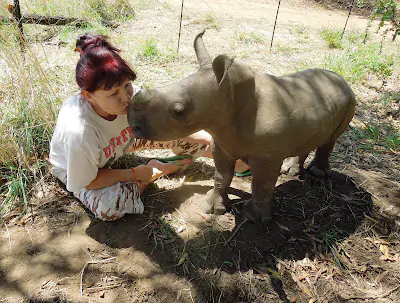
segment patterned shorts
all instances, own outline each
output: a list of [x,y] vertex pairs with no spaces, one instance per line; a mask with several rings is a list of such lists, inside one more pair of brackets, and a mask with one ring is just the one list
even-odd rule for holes
[[[113,221],[118,219],[127,214],[142,214],[144,210],[144,206],[140,196],[140,191],[136,182],[119,182],[111,186],[93,190],[84,188],[77,192],[73,193],[75,197],[81,201],[94,215],[95,217],[104,221]],[[149,149],[170,149],[176,154],[187,154],[197,158],[201,156],[209,149],[207,144],[190,143],[180,140],[164,142],[160,142],[135,139],[133,146],[126,151],[131,152]],[[67,173],[65,170],[53,167],[52,174],[65,184],[67,181]]]

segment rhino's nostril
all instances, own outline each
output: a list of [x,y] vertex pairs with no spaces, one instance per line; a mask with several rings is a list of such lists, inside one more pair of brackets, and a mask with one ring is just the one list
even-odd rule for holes
[[130,127],[133,133],[134,132],[138,132],[142,130],[142,127],[136,123],[134,123],[130,125]]

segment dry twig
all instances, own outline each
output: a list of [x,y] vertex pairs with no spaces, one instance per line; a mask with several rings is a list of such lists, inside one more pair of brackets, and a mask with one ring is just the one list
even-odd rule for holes
[[86,263],[81,271],[80,286],[80,296],[83,296],[83,280],[84,272],[86,268],[89,264],[94,264],[107,262],[116,258],[117,257],[112,257],[107,259],[94,261],[89,261]]
[[224,247],[229,243],[240,229],[248,220],[246,217],[238,226],[236,229],[232,234],[229,239],[225,242]]

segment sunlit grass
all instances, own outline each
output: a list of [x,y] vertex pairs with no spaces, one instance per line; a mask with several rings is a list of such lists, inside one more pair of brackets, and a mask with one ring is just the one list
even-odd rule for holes
[[365,79],[368,74],[375,74],[384,79],[392,75],[392,73],[395,67],[396,59],[396,55],[393,53],[380,53],[380,47],[379,43],[371,43],[366,45],[362,44],[347,47],[341,52],[337,53],[333,53],[326,55],[323,64],[324,67],[336,72],[352,83],[358,82]]

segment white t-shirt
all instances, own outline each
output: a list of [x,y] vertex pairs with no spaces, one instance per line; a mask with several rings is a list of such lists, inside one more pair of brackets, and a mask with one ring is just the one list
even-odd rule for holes
[[[72,192],[77,192],[92,182],[97,176],[98,168],[102,168],[109,167],[112,163],[123,155],[125,149],[133,135],[128,124],[127,115],[118,115],[116,119],[112,121],[106,120],[97,114],[89,103],[78,92],[66,100],[61,107],[52,139],[50,145],[50,150],[49,161],[58,170],[65,170],[67,174],[66,189]],[[140,89],[134,86],[134,94]]]

